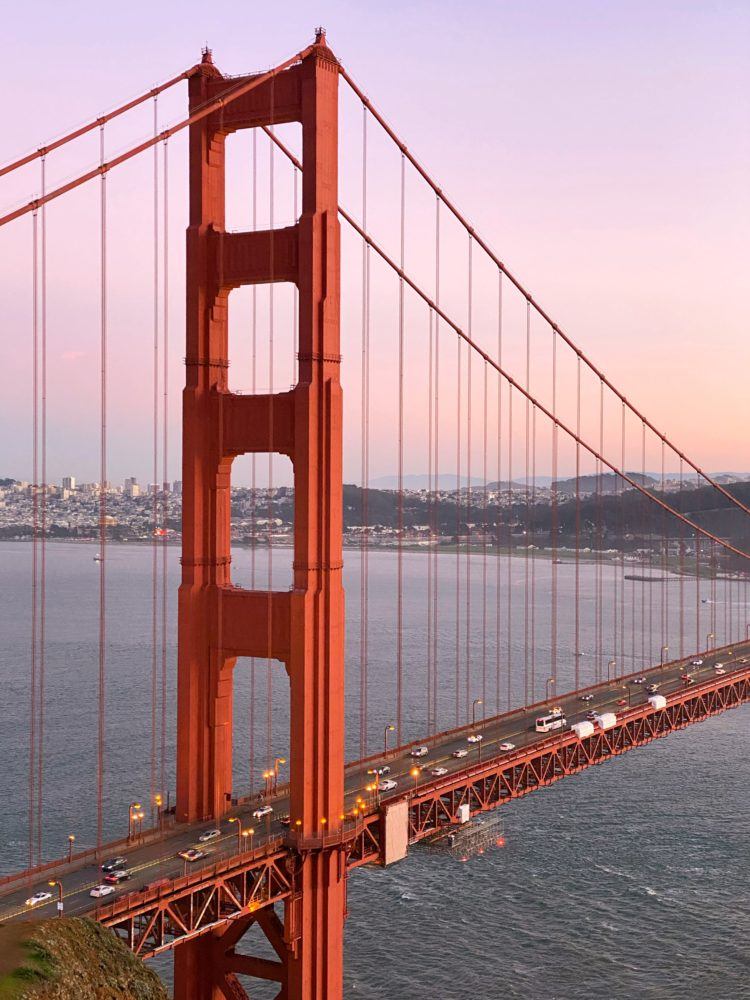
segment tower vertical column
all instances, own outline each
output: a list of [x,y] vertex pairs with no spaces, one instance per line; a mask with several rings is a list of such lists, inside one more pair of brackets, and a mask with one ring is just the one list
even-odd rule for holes
[[294,821],[300,820],[298,845],[301,854],[300,895],[287,922],[295,927],[296,946],[289,968],[289,997],[298,1000],[334,1000],[342,996],[344,886],[337,848],[306,850],[304,845],[342,828],[344,760],[344,595],[342,581],[342,398],[340,382],[340,238],[338,212],[338,64],[324,43],[303,61],[301,79],[303,146],[303,210],[299,225],[299,384],[295,391],[295,517],[294,588],[291,607],[291,731],[290,754],[291,812]]
[[[214,233],[223,233],[225,197],[225,137],[210,116],[190,127],[190,218],[187,232],[186,383],[183,395],[183,462],[182,579],[178,599],[178,677],[177,800],[178,820],[194,820],[219,815],[226,809],[231,789],[231,736],[232,702],[231,663],[222,654],[219,589],[229,584],[230,544],[230,459],[222,455],[219,414],[212,402],[215,393],[227,389],[227,291],[222,287],[212,252]],[[211,81],[220,76],[206,52],[199,72],[189,80],[190,111],[207,101]]]

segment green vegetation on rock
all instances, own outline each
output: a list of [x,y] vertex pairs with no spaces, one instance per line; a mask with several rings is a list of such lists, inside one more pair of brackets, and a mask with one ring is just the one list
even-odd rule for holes
[[92,920],[73,918],[38,920],[0,925],[0,1000],[167,1000],[168,995],[158,977],[138,959],[108,930]]

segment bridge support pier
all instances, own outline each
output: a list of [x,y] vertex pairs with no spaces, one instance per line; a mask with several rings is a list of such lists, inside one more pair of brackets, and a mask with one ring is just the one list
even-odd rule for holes
[[[192,124],[190,136],[190,223],[187,236],[187,370],[183,412],[183,550],[179,610],[177,815],[180,820],[217,819],[230,809],[232,794],[232,677],[236,656],[256,656],[284,662],[290,679],[290,845],[295,853],[294,891],[285,905],[283,935],[272,919],[253,915],[276,950],[284,973],[280,996],[295,1000],[338,1000],[342,997],[345,872],[341,857],[344,798],[344,595],[342,583],[342,396],[340,382],[340,241],[338,213],[338,65],[321,31],[301,61],[233,99],[239,80],[223,78],[206,55],[201,72],[189,80],[191,113],[207,101],[223,97],[221,110]],[[294,473],[295,507],[293,585],[291,592],[250,592],[233,586],[230,571],[230,472],[237,454],[279,452],[291,457]],[[230,131],[298,121],[302,128],[302,215],[293,227],[265,232],[225,233],[224,145]],[[228,380],[228,306],[232,287],[293,280],[299,289],[298,382],[290,392],[247,397],[230,392]],[[278,972],[259,960],[243,958],[225,946],[229,933],[245,933],[235,922],[223,935],[178,946],[175,957],[176,1000],[214,1000],[239,996],[236,974]]]

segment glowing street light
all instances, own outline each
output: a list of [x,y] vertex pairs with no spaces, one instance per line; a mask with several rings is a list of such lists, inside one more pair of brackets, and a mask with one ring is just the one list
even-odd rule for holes
[[229,817],[228,820],[229,823],[237,823],[238,843],[238,851],[242,851],[242,843],[243,831],[242,824],[240,818],[236,817]]
[[415,792],[417,791],[418,781],[420,773],[420,769],[415,766],[410,770],[410,774],[414,779],[414,788]]
[[388,751],[388,732],[395,732],[395,727],[393,724],[389,724],[384,727],[384,757],[387,757]]
[[48,883],[51,888],[57,887],[58,892],[57,913],[58,917],[62,917],[64,908],[63,897],[63,888],[61,880],[50,880]]
[[287,762],[285,757],[276,757],[274,761],[273,774],[273,793],[275,796],[277,791],[278,779],[279,765],[284,764]]
[[75,840],[75,835],[71,834],[67,837],[68,841],[68,863],[72,863],[72,857]]
[[138,813],[141,809],[141,802],[132,802],[129,807],[128,836],[128,840],[135,838],[135,833]]

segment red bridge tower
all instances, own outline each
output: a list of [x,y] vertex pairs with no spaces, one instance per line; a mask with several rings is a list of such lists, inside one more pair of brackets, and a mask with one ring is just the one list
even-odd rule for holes
[[[182,579],[179,596],[177,807],[178,820],[217,819],[229,809],[232,790],[232,685],[237,656],[271,657],[284,663],[291,685],[290,779],[292,819],[302,821],[295,834],[296,892],[285,906],[284,923],[268,908],[247,915],[223,930],[177,947],[175,961],[175,995],[178,1000],[216,1000],[245,994],[234,974],[243,973],[280,982],[279,998],[334,1000],[341,997],[345,867],[339,835],[342,831],[344,731],[344,597],[342,585],[342,396],[340,384],[340,248],[337,171],[339,66],[321,30],[301,60],[190,127],[190,221],[187,236],[187,370],[183,404],[183,520]],[[233,458],[252,452],[289,455],[294,467],[295,513],[293,589],[289,591],[247,591],[232,585],[230,563],[230,483]],[[302,215],[296,225],[284,229],[231,234],[225,231],[225,140],[232,131],[288,122],[301,122],[303,157]],[[299,290],[299,383],[289,392],[251,396],[232,393],[228,377],[228,309],[231,290],[242,285],[295,281]],[[201,72],[190,79],[190,112],[242,83],[222,77],[206,53]],[[235,954],[234,946],[254,922],[260,926],[279,957],[277,962]]]

